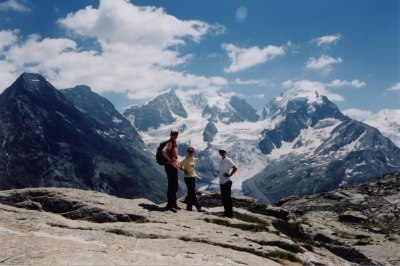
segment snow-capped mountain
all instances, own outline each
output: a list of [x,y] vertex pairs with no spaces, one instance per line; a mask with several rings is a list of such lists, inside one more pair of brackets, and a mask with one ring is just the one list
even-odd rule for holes
[[71,89],[60,91],[50,84],[45,78],[38,74],[24,73],[8,88],[0,96],[0,190],[7,189],[50,186],[55,187],[70,187],[100,191],[126,198],[145,197],[158,202],[165,200],[165,191],[166,181],[150,154],[144,151],[144,144],[138,133],[124,117],[116,111],[113,105],[106,99],[94,93],[87,86],[81,86]]
[[[270,203],[286,196],[301,194],[310,194],[333,189],[339,186],[361,183],[388,172],[400,171],[400,150],[388,139],[384,137],[374,128],[343,115],[334,103],[317,91],[293,88],[272,101],[261,110],[257,112],[242,99],[218,93],[212,94],[168,91],[152,100],[163,101],[172,93],[180,101],[173,103],[183,107],[187,116],[174,114],[173,121],[166,124],[159,123],[158,127],[143,129],[140,133],[149,149],[155,151],[158,144],[168,138],[171,129],[177,129],[181,132],[178,139],[180,155],[184,157],[187,145],[195,146],[197,153],[197,172],[201,180],[202,189],[214,190],[218,188],[217,167],[220,159],[217,150],[222,147],[227,150],[229,155],[236,163],[239,169],[233,180],[233,188],[236,193],[243,193]],[[149,104],[134,108],[151,112]],[[136,118],[125,111],[127,118],[136,125]],[[171,107],[165,107],[164,111],[158,108],[156,112],[170,113]]]
[[328,98],[317,93],[312,94],[293,88],[284,95],[273,100],[264,110],[270,110],[269,117],[278,122],[272,127],[265,129],[259,142],[261,151],[266,154],[270,162],[264,170],[243,184],[245,194],[256,197],[268,202],[272,202],[291,195],[310,194],[331,190],[341,185],[353,185],[366,182],[372,178],[381,174],[400,170],[400,149],[389,139],[381,135],[377,129],[343,115],[333,103]]
[[[197,158],[197,172],[200,178],[200,185],[213,189],[218,187],[217,170],[220,159],[218,149],[223,148],[229,151],[229,157],[233,158],[241,169],[235,176],[237,182],[234,183],[233,188],[238,193],[242,192],[241,183],[263,169],[266,165],[265,155],[257,147],[261,130],[265,128],[265,121],[259,121],[256,112],[245,100],[218,93],[194,93],[171,90],[158,96],[143,106],[136,106],[125,111],[124,115],[141,131],[141,135],[149,150],[155,152],[159,143],[169,138],[170,130],[177,129],[180,133],[178,140],[178,147],[181,157],[185,156],[187,145],[195,146]],[[140,128],[140,124],[135,113],[151,112],[153,102],[167,102],[170,97],[175,98],[174,105],[183,106],[187,116],[174,113],[172,123],[158,122],[159,126],[155,128]],[[163,106],[164,110],[158,106],[154,113],[172,113],[170,106]]]
[[343,113],[354,119],[361,121],[367,124],[376,128],[385,136],[389,138],[400,148],[400,109],[385,109],[378,112],[374,114],[369,112],[362,111],[357,109],[350,109],[343,111]]
[[124,111],[124,114],[131,122],[137,129],[146,131],[152,128],[157,128],[164,124],[168,124],[172,123],[176,121],[175,116],[187,118],[187,114],[181,103],[179,99],[176,95],[174,90],[170,90],[164,94],[160,97],[156,97],[141,107],[137,106],[133,106]]

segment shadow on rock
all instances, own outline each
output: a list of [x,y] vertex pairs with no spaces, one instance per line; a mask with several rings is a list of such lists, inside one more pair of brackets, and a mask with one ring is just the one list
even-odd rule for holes
[[169,210],[165,207],[161,207],[154,204],[150,204],[143,203],[139,204],[139,206],[149,211],[152,211],[165,212]]

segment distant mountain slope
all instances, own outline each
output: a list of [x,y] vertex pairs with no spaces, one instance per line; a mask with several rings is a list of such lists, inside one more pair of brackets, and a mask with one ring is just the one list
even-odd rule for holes
[[271,128],[264,130],[259,144],[262,152],[268,155],[270,162],[264,170],[251,179],[246,181],[243,186],[245,194],[259,198],[267,202],[272,202],[291,195],[298,195],[313,194],[334,189],[339,186],[360,184],[368,181],[376,176],[400,170],[400,149],[387,138],[381,135],[377,129],[343,115],[333,103],[329,101],[327,97],[297,89],[293,89],[273,101],[267,106],[269,117],[278,122]]
[[117,115],[116,111],[108,101],[93,93],[88,88],[82,87],[65,91],[65,95],[56,89],[40,75],[24,73],[9,87],[0,96],[0,189],[47,186],[68,187],[97,190],[122,197],[132,198],[145,197],[159,202],[164,200],[165,180],[151,156],[143,151],[143,143],[134,128],[122,117]]
[[[340,186],[366,182],[374,177],[400,169],[400,151],[390,140],[384,137],[374,128],[345,116],[335,104],[317,90],[298,88],[292,88],[273,100],[261,110],[257,112],[244,100],[234,96],[216,93],[173,91],[175,101],[187,112],[187,117],[174,114],[174,120],[164,124],[159,122],[156,128],[142,129],[140,133],[149,150],[155,151],[157,144],[168,137],[170,129],[177,129],[181,132],[178,139],[180,155],[184,157],[188,144],[196,147],[197,165],[197,172],[200,178],[199,185],[204,190],[219,191],[218,178],[219,148],[224,148],[240,169],[232,179],[234,192],[251,196],[267,202],[273,202],[289,195],[311,194],[334,189]],[[152,101],[169,102],[171,91],[155,97]],[[155,113],[167,113],[174,108],[168,105],[155,109]],[[147,112],[153,112],[148,104],[138,108],[146,108]],[[131,121],[134,117],[128,116]]]
[[176,95],[174,90],[171,90],[163,95],[163,97],[157,97],[153,99],[146,104],[142,106],[133,106],[124,111],[124,115],[140,130],[147,130],[151,128],[158,128],[162,124],[167,124],[172,123],[177,120],[173,117],[176,116],[187,118],[187,114],[179,99]]
[[342,112],[354,119],[358,120],[376,128],[385,136],[391,139],[393,143],[400,147],[400,109],[385,109],[373,114],[369,112],[365,112],[355,109],[349,109]]

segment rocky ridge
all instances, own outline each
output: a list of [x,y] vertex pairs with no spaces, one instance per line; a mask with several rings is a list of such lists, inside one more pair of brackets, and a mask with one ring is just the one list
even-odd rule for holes
[[347,265],[398,265],[400,261],[399,217],[400,213],[400,174],[392,174],[378,178],[371,183],[356,187],[342,189],[307,197],[293,197],[280,201],[277,206],[269,206],[248,197],[234,197],[234,204],[236,213],[233,219],[223,218],[220,196],[214,193],[204,193],[199,197],[206,213],[190,212],[183,210],[173,213],[150,201],[142,199],[131,200],[118,198],[98,192],[57,188],[43,188],[0,191],[0,250],[0,263],[11,264],[128,264],[153,265],[168,264],[191,265],[195,264],[208,265]]
[[32,73],[24,73],[8,88],[0,96],[0,190],[30,187],[70,187],[100,191],[121,197],[132,198],[139,198],[146,197],[157,202],[162,202],[165,197],[164,189],[166,182],[164,176],[152,155],[144,150],[144,144],[135,128],[114,107],[108,100],[94,93],[86,86],[81,86],[60,92],[41,75]]

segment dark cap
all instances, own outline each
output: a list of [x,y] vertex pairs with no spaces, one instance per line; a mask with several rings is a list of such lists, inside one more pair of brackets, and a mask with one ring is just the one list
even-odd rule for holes
[[218,153],[226,153],[226,150],[221,149],[217,150],[220,152]]
[[179,133],[179,132],[175,130],[171,130],[170,135],[178,135]]

